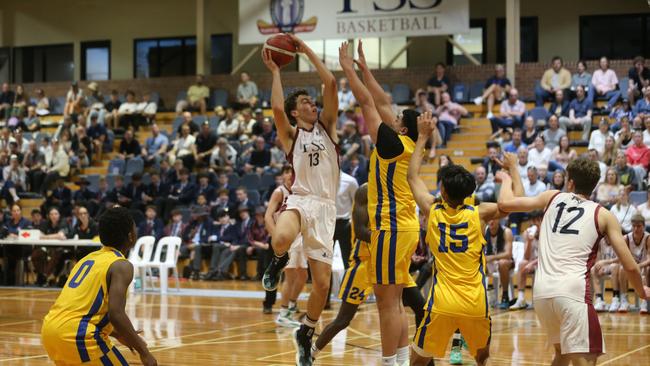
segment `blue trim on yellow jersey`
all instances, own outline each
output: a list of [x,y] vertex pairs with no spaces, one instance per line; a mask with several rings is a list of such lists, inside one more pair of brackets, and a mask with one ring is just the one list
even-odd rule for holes
[[391,232],[397,231],[397,216],[396,218],[397,203],[395,198],[395,194],[393,180],[397,163],[393,162],[388,165],[386,178],[387,184],[387,189],[389,204],[389,212],[390,226]]
[[82,318],[79,324],[76,337],[76,343],[80,358],[82,362],[86,362],[90,361],[87,349],[86,350],[85,339],[88,324],[92,318],[99,310],[103,302],[104,296],[103,290],[101,287],[88,313],[84,316]]
[[430,322],[431,312],[427,312],[427,316],[422,325],[417,343],[418,347],[422,349],[424,348],[424,344],[427,327],[427,324]]
[[357,242],[357,243],[353,257],[355,263],[353,267],[349,269],[350,271],[350,275],[348,278],[342,298],[345,301],[348,297],[348,295],[354,281],[354,278],[356,274],[357,270],[361,263],[360,259],[358,257],[359,248],[360,242]]
[[100,360],[103,366],[113,366],[113,364],[110,359],[108,355],[106,354],[104,354],[101,358],[100,356]]
[[122,366],[128,366],[128,363],[124,357],[114,345],[112,348],[112,352],[115,354],[116,358],[120,361],[121,365]]
[[467,210],[473,211],[475,210],[473,206],[469,205],[464,205],[463,209],[464,208],[465,209],[469,209]]
[[431,312],[434,302],[435,290],[435,286],[437,283],[437,270],[435,262],[435,257],[432,257],[432,267],[434,270],[433,276],[432,278],[432,282],[430,294],[429,302],[427,306],[427,310]]
[[444,205],[440,204],[436,204],[435,208],[433,209],[437,210],[440,209],[444,209]]
[[486,318],[489,316],[488,311],[489,304],[488,303],[486,276],[485,273],[483,266],[483,258],[484,248],[482,248],[481,251],[479,261],[479,272],[481,273],[482,277],[482,281],[485,297],[485,314]]
[[383,265],[382,261],[383,257],[383,244],[385,231],[381,230],[378,237],[377,244],[377,252],[376,265],[375,263],[376,269],[377,283],[382,283],[382,271]]
[[122,252],[121,254],[118,250],[114,249],[113,248],[113,253],[117,255],[116,256],[121,258],[122,256],[123,258]]
[[395,284],[395,266],[396,256],[397,236],[397,232],[392,230],[389,243],[388,273],[389,279],[389,284]]
[[376,230],[380,230],[381,226],[381,214],[382,210],[383,194],[381,181],[379,157],[377,155],[376,160],[375,179],[377,186],[377,203],[375,215]]
[[105,315],[96,326],[96,329],[94,333],[94,337],[101,351],[105,354],[109,352],[109,349],[107,345],[103,339],[102,340],[101,333],[102,329],[109,323],[109,316],[107,312]]

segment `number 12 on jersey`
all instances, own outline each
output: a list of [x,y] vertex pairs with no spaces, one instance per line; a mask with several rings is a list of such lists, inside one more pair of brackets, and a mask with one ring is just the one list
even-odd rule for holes
[[[454,253],[462,253],[467,251],[468,247],[468,239],[467,235],[459,234],[458,235],[457,230],[462,229],[468,229],[468,222],[457,224],[449,224],[449,235],[450,239],[449,246],[446,245],[447,239],[447,223],[439,223],[438,227],[440,234],[440,243],[438,248],[439,252],[443,253],[447,253],[449,248]],[[454,240],[458,242],[452,242],[451,240]]]

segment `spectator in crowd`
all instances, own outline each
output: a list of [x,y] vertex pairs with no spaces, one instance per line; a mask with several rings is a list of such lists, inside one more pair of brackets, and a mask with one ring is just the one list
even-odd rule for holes
[[453,131],[456,127],[462,115],[468,114],[468,111],[464,107],[457,103],[451,101],[450,94],[445,91],[441,93],[441,102],[435,111],[438,116],[438,124],[437,124],[442,140],[442,144],[444,147],[450,138]]
[[487,155],[484,159],[482,165],[486,169],[487,179],[492,182],[496,174],[501,168],[500,160],[501,156],[498,145],[496,146],[493,145],[488,147]]
[[361,145],[362,143],[361,138],[357,130],[356,124],[352,121],[346,121],[343,126],[341,139],[339,144],[340,148],[341,159],[345,162],[353,155],[361,151],[362,146]]
[[643,98],[637,101],[634,108],[633,114],[640,116],[642,118],[646,118],[650,117],[650,86],[647,86],[642,90]]
[[191,221],[184,229],[181,236],[184,243],[180,249],[180,256],[184,258],[189,258],[191,252],[193,252],[193,258],[191,264],[191,280],[198,280],[202,262],[202,258],[209,253],[210,247],[207,245],[214,239],[212,236],[214,231],[211,218],[209,219],[208,211],[201,208],[194,208],[191,213]]
[[39,88],[35,90],[36,98],[36,102],[35,106],[36,112],[38,116],[45,116],[50,114],[50,105],[49,100],[46,96],[44,90]]
[[164,232],[164,225],[162,221],[157,217],[157,211],[155,206],[150,205],[146,207],[145,216],[145,220],[141,222],[138,226],[137,232],[139,237],[146,236],[153,236],[157,241],[163,236]]
[[501,225],[498,219],[494,219],[489,221],[484,233],[484,236],[487,243],[485,250],[485,260],[488,268],[487,275],[492,277],[495,273],[499,273],[499,280],[502,290],[502,299],[499,308],[506,309],[510,306],[509,301],[509,294],[510,272],[514,265],[512,257],[512,245],[514,238],[511,230],[505,226]]
[[587,68],[586,61],[580,59],[577,64],[577,68],[576,73],[572,75],[571,90],[574,94],[579,86],[582,86],[586,93],[591,85],[592,76],[588,71],[587,73]]
[[604,150],[602,156],[601,154],[601,159],[607,166],[611,166],[614,162],[616,155],[617,150],[616,149],[616,142],[614,137],[610,135],[606,137]]
[[10,115],[12,107],[15,97],[14,92],[10,90],[10,87],[8,83],[4,82],[2,85],[0,93],[0,120],[6,120]]
[[245,71],[240,73],[240,82],[237,88],[237,100],[240,105],[247,107],[254,108],[257,104],[259,95],[257,86],[255,82],[250,79],[249,73]]
[[356,100],[349,86],[347,78],[343,77],[339,79],[338,98],[338,110],[341,115],[342,119],[339,119],[339,124],[342,124],[346,120],[342,113],[349,109],[354,109],[356,105]]
[[251,245],[249,241],[250,228],[253,221],[250,216],[250,209],[245,205],[240,205],[238,208],[239,219],[234,226],[237,233],[237,239],[229,249],[236,254],[234,259],[237,261],[239,275],[238,279],[244,281],[250,280],[247,270],[247,264],[248,256],[255,253],[255,249]]
[[248,212],[253,211],[255,207],[255,203],[250,200],[248,196],[248,193],[245,187],[241,186],[235,190],[235,194],[236,200],[230,208],[230,212],[237,212],[238,208],[244,206],[248,207]]
[[212,207],[211,215],[216,221],[218,212],[223,211],[228,213],[232,204],[230,197],[231,196],[230,192],[226,189],[217,189],[217,197],[216,201],[210,203]]
[[134,158],[139,157],[142,152],[142,149],[137,139],[135,139],[133,135],[133,131],[129,129],[124,132],[124,137],[120,143],[119,152],[118,158],[123,159],[130,159]]
[[25,191],[27,187],[26,180],[26,173],[24,168],[20,164],[18,157],[11,154],[9,164],[3,168],[3,176],[4,184],[1,191],[3,197],[7,203],[9,205],[20,200],[18,193],[21,193]]
[[522,142],[528,146],[532,145],[539,132],[535,126],[535,122],[532,116],[527,116],[524,121],[524,124],[522,134]]
[[85,97],[82,89],[78,86],[77,82],[73,82],[66,96],[66,101],[64,107],[64,116],[72,115],[76,115],[81,113],[85,104]]
[[141,154],[144,160],[145,166],[151,166],[158,167],[161,161],[166,158],[167,150],[169,144],[169,140],[167,136],[161,133],[158,125],[154,123],[151,127],[151,131],[152,135],[145,140],[145,145],[142,149]]
[[609,60],[604,56],[600,58],[599,64],[600,68],[593,73],[592,80],[592,86],[589,90],[588,98],[595,103],[597,97],[603,97],[608,100],[605,110],[611,110],[621,96],[621,92],[617,90],[618,84],[619,82],[616,74],[613,70],[609,68]]
[[527,170],[527,179],[522,182],[523,184],[524,192],[527,197],[535,197],[545,191],[546,191],[546,186],[539,178],[538,169],[534,166],[530,166]]
[[233,115],[233,112],[231,108],[226,109],[226,115],[220,122],[217,128],[217,135],[220,137],[224,137],[230,140],[237,140],[239,133],[239,124],[237,120]]
[[600,159],[600,155],[596,149],[589,149],[588,151],[588,155],[589,159],[595,162],[599,165],[600,175],[599,183],[602,183],[604,180],[606,175],[607,165],[604,164]]
[[564,192],[565,190],[565,171],[559,170],[557,170],[553,173],[551,181],[547,186],[547,190],[558,190]]
[[[195,201],[196,197],[196,185],[190,182],[189,179],[190,174],[188,168],[181,168],[179,176],[179,182],[174,185],[168,197],[168,201],[172,201],[172,205],[179,204],[188,206]],[[170,210],[174,207],[168,207],[166,206]]]
[[630,204],[629,199],[629,192],[623,188],[620,192],[615,204],[611,206],[610,211],[617,219],[620,224],[622,229],[625,234],[629,233],[632,229],[632,217],[638,213],[636,207]]
[[230,224],[230,217],[226,211],[219,211],[217,214],[217,224],[213,231],[216,238],[212,242],[212,250],[210,264],[210,269],[204,278],[207,280],[219,281],[232,278],[229,273],[229,269],[235,257],[235,251],[230,248],[237,243],[238,239],[236,226]]
[[627,98],[623,98],[622,103],[616,105],[612,110],[609,115],[610,120],[615,120],[615,123],[611,125],[612,132],[617,132],[621,127],[621,123],[622,119],[628,119],[628,121],[634,117],[634,112],[632,107]]
[[75,133],[76,129],[76,125],[73,120],[71,115],[67,115],[69,116],[64,116],[63,121],[63,123],[58,126],[56,132],[55,130],[54,138],[60,140],[65,131],[71,136]]
[[[68,156],[60,145],[58,140],[54,139],[52,142],[52,153],[50,161],[46,165],[44,171],[46,175],[40,192],[43,196],[44,192],[49,189],[53,182],[59,179],[63,179],[67,177],[70,171],[70,166]],[[46,161],[47,163],[47,156]]]
[[650,148],[643,143],[643,134],[639,131],[635,131],[633,135],[633,144],[625,151],[628,165],[634,169],[638,187],[641,183],[640,181],[646,177],[648,167],[650,164]]
[[559,128],[559,123],[557,115],[551,115],[548,120],[548,128],[542,132],[542,136],[543,136],[546,143],[546,147],[551,150],[558,146],[559,142],[562,137],[567,135],[565,130]]
[[250,137],[254,135],[253,131],[258,123],[256,119],[252,116],[250,108],[246,108],[241,111],[239,117],[240,121],[240,125],[239,129],[241,134],[246,136],[250,138]]
[[92,161],[93,142],[86,132],[86,128],[83,126],[77,126],[76,133],[72,139],[71,150],[69,153],[71,161],[71,166],[76,160],[78,168],[85,167],[89,166]]
[[601,158],[605,149],[605,143],[607,136],[614,136],[609,130],[609,126],[607,121],[605,118],[601,118],[598,130],[594,130],[591,134],[589,141],[588,149],[593,149],[597,150]]
[[196,83],[188,88],[187,93],[186,99],[178,101],[176,105],[176,111],[177,115],[181,115],[186,109],[190,108],[195,109],[199,109],[201,115],[206,115],[207,105],[207,99],[209,98],[210,92],[209,88],[203,84],[204,80],[203,75],[197,75],[196,79]]
[[483,94],[473,100],[476,105],[481,105],[485,99],[486,101],[488,113],[487,116],[488,120],[494,116],[492,112],[495,102],[500,102],[505,98],[511,87],[511,82],[505,75],[505,70],[502,64],[497,64],[495,67],[495,75],[488,79],[483,90]]
[[135,115],[136,114],[139,124],[145,123],[150,124],[155,120],[155,116],[157,112],[158,106],[156,102],[151,99],[151,93],[147,92],[148,93],[143,94],[143,100],[137,104]]
[[632,186],[630,185],[635,184],[635,188],[641,188],[636,186],[637,182],[634,169],[627,165],[627,159],[624,151],[618,150],[615,161],[613,166],[616,171],[620,184],[624,185],[626,188]]
[[142,182],[142,174],[138,172],[134,172],[131,178],[131,182],[127,185],[123,191],[124,195],[126,198],[126,202],[123,203],[123,206],[130,208],[131,210],[135,210],[141,213],[144,211],[145,205],[143,202],[143,195],[146,191],[146,187]]
[[196,154],[195,158],[197,162],[199,162],[204,166],[209,166],[211,157],[213,153],[217,147],[217,136],[210,128],[209,122],[206,120],[201,126],[200,132],[196,138]]
[[199,129],[198,125],[193,121],[192,113],[188,112],[183,112],[182,116],[182,120],[181,124],[177,127],[176,133],[180,135],[183,127],[184,126],[188,126],[190,129],[190,134],[195,135],[198,133]]
[[108,133],[106,127],[98,122],[98,115],[95,113],[91,113],[89,117],[90,119],[90,125],[86,131],[88,136],[92,142],[92,155],[96,157],[97,160],[102,160],[102,155],[104,151],[104,147],[107,142],[108,137]]
[[215,169],[219,168],[223,168],[233,170],[237,160],[237,150],[229,144],[227,139],[223,137],[219,137],[217,140],[217,144],[210,157],[210,167]]
[[190,126],[184,125],[181,130],[180,136],[174,141],[173,146],[168,155],[171,162],[175,162],[176,160],[180,160],[183,162],[183,166],[190,170],[193,170],[195,159],[194,160],[196,145],[195,146],[196,138],[190,132]]
[[478,166],[475,170],[474,174],[476,182],[476,188],[474,192],[475,196],[482,202],[495,202],[495,187],[494,182],[487,180],[487,174],[485,168],[482,166]]
[[250,156],[247,162],[244,166],[244,172],[248,173],[255,172],[261,175],[270,164],[271,160],[271,155],[270,151],[266,145],[265,141],[262,137],[258,137],[255,141],[255,145],[251,152],[250,151]]
[[429,100],[436,106],[440,105],[441,101],[441,96],[443,92],[448,91],[450,83],[448,78],[446,75],[446,66],[441,63],[437,63],[435,67],[435,71],[434,75],[430,78],[427,84],[427,90],[429,94]]
[[581,127],[583,131],[582,140],[586,142],[591,131],[593,104],[591,100],[585,96],[585,88],[581,85],[576,86],[576,97],[570,104],[568,117],[563,116],[559,118],[560,125],[562,129],[567,130],[570,126],[572,127],[576,126]]
[[92,113],[98,114],[100,120],[104,122],[104,118],[106,111],[104,104],[104,97],[102,93],[98,90],[98,86],[96,82],[90,82],[87,87],[89,91],[88,95],[86,98],[86,103],[87,107],[85,111],[85,115],[87,116]]
[[492,132],[496,132],[499,128],[512,127],[522,127],[524,115],[526,111],[526,106],[522,101],[518,99],[518,92],[515,88],[511,88],[508,94],[508,99],[501,103],[499,116],[490,118],[490,120],[492,127]]
[[537,86],[535,90],[536,106],[543,106],[545,100],[549,100],[552,99],[557,91],[565,92],[565,90],[570,88],[572,82],[572,78],[570,73],[567,69],[563,67],[563,61],[561,57],[556,56],[552,58],[552,67],[546,70],[542,76],[539,86]]
[[171,188],[166,184],[161,181],[160,172],[155,171],[150,174],[150,183],[146,186],[142,195],[142,202],[146,205],[152,205],[158,208],[158,215],[161,216],[163,212],[162,208]]
[[568,97],[565,97],[565,93],[561,90],[557,90],[554,95],[554,99],[551,105],[548,110],[549,117],[553,115],[559,118],[564,117],[568,117],[569,115],[570,106],[569,102]]
[[[20,276],[21,272],[17,270],[18,268],[17,264],[23,259],[29,257],[28,249],[23,246],[5,245],[4,250],[5,257],[3,263],[5,279],[4,285],[23,285],[22,280]],[[17,239],[20,230],[28,229],[32,225],[30,221],[22,217],[22,211],[20,205],[16,203],[9,205],[10,215],[3,220],[2,230],[8,239]]]
[[117,90],[113,89],[111,92],[109,101],[105,103],[106,114],[104,120],[104,125],[108,127],[109,129],[113,130],[117,128],[119,120],[118,112],[121,105],[121,102],[119,98],[119,94]]
[[349,163],[344,170],[348,174],[356,179],[358,184],[361,185],[367,182],[368,178],[367,160],[364,159],[363,164],[360,159],[360,154],[355,154],[350,158]]
[[199,173],[197,180],[198,180],[197,193],[199,195],[204,195],[207,201],[210,202],[214,201],[216,198],[216,191],[214,187],[210,182],[210,176],[206,173]]
[[26,175],[27,189],[32,192],[39,192],[44,178],[45,176],[43,170],[45,163],[45,156],[38,148],[36,141],[31,140],[28,145],[28,150],[23,159],[23,165],[25,169]]
[[40,119],[36,111],[36,107],[30,105],[27,108],[27,116],[23,119],[22,123],[26,130],[26,131],[34,133],[40,131],[41,127]]
[[[170,217],[171,215],[171,220],[168,225],[164,229],[164,236],[178,237],[182,238],[182,235],[186,228],[187,224],[183,222],[183,217],[181,211],[177,209],[171,211]],[[181,249],[181,256],[183,252]]]
[[127,90],[126,95],[126,101],[120,105],[117,113],[119,124],[119,126],[125,130],[132,128],[137,130],[139,126],[139,119],[137,113],[138,108],[138,104],[135,99],[135,94],[132,90]]
[[633,66],[629,69],[628,73],[629,83],[627,93],[627,97],[632,104],[634,104],[634,102],[638,97],[642,95],[643,88],[650,86],[650,70],[645,65],[645,60],[643,56],[638,56],[633,59]]
[[[59,277],[63,270],[64,262],[70,255],[65,255],[64,248],[51,248],[46,251],[42,248],[38,248],[33,251],[31,256],[33,264],[37,273],[37,284],[51,286],[57,285],[57,280],[61,288],[67,279],[66,276]],[[61,218],[61,214],[57,208],[53,207],[48,210],[47,220],[43,222],[39,228],[41,232],[40,239],[64,240],[69,236],[70,230],[65,221]]]
[[265,223],[264,219],[265,211],[265,207],[257,207],[255,211],[255,216],[249,228],[247,236],[248,236],[249,246],[247,249],[247,255],[255,254],[257,258],[257,272],[255,280],[261,280],[264,271],[267,265],[265,259],[270,253],[267,252],[271,249],[270,244],[270,236],[265,227]]
[[517,151],[520,147],[524,147],[528,146],[522,141],[522,130],[519,128],[515,128],[513,131],[511,141],[507,143],[503,146],[503,150],[506,152],[513,153],[517,153]]
[[428,112],[434,112],[435,106],[429,102],[428,96],[427,92],[423,89],[418,89],[415,94],[415,106],[416,106],[415,110],[420,113]]
[[596,201],[608,209],[612,207],[619,199],[621,192],[625,189],[624,186],[619,183],[619,181],[616,169],[613,167],[607,168],[606,176],[604,182],[600,183],[597,187],[593,195]]
[[[271,157],[270,170],[274,173],[280,172],[283,166],[287,165],[287,156],[282,148],[282,144],[280,139],[276,137],[274,143],[270,149]],[[349,161],[357,154],[353,154],[348,160]]]
[[[647,190],[647,192],[646,201],[640,204],[636,207],[638,213],[642,215],[643,216],[645,221],[646,231],[650,231],[649,229],[650,227],[650,190]],[[12,215],[13,217],[13,213],[12,211]]]
[[528,160],[533,166],[537,168],[541,166],[548,167],[551,160],[552,153],[550,149],[546,147],[545,140],[542,135],[538,135],[534,141],[533,147],[529,149]]
[[644,128],[645,128],[643,131],[643,143],[647,145],[650,145],[650,115],[649,117],[642,120]]
[[551,152],[551,160],[550,165],[554,165],[560,170],[565,170],[569,162],[577,158],[577,152],[570,147],[568,136],[566,134],[560,137],[557,147],[556,145]]

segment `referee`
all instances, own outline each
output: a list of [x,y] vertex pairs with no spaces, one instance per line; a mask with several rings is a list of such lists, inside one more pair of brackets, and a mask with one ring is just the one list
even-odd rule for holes
[[337,213],[334,237],[334,242],[338,241],[341,251],[344,267],[346,270],[350,264],[348,263],[351,251],[351,227],[350,223],[352,206],[355,193],[358,188],[358,184],[355,178],[341,170],[340,178],[340,182],[336,200],[336,207]]

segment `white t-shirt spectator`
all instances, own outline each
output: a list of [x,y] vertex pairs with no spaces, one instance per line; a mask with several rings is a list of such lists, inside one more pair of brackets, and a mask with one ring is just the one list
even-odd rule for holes
[[347,89],[346,91],[342,90],[339,90],[338,93],[339,106],[338,107],[339,111],[344,111],[347,109],[352,108],[356,104],[356,100],[351,90]]
[[551,150],[545,147],[541,152],[535,148],[531,149],[528,154],[528,163],[535,167],[544,166],[548,166],[552,156]]
[[174,143],[174,147],[176,152],[176,157],[181,157],[192,153],[192,147],[195,143],[195,137],[190,134],[184,138],[179,136]]
[[604,153],[605,147],[605,141],[608,136],[612,136],[613,137],[612,133],[608,131],[608,132],[604,134],[599,130],[594,130],[591,134],[589,142],[588,149],[594,149],[598,151],[600,156]]
[[540,194],[545,191],[546,191],[546,186],[542,181],[538,179],[534,184],[531,184],[529,180],[527,179],[522,182],[522,183],[526,197],[534,197]]
[[[224,161],[220,152],[220,147],[216,147],[210,158],[210,166],[222,166],[226,165],[226,161]],[[236,163],[237,155],[237,151],[235,148],[228,144],[226,149],[227,149],[225,155],[227,160],[234,164]]]
[[625,205],[621,204],[620,206],[615,204],[610,208],[610,212],[614,215],[621,224],[623,231],[627,232],[631,231],[632,227],[631,219],[633,215],[637,213],[636,208],[630,204]]
[[650,205],[648,201],[645,202],[636,207],[637,211],[644,217],[646,224],[645,223],[646,226],[650,225]]
[[522,180],[522,182],[527,181],[528,181],[527,172],[529,167],[535,167],[535,165],[529,161],[524,165],[520,165],[518,162],[517,166],[519,173],[520,176]]
[[239,124],[238,120],[234,119],[229,124],[227,120],[222,120],[219,124],[217,128],[217,134],[218,136],[227,135],[237,135],[237,134],[239,130]]
[[157,110],[157,105],[154,101],[150,101],[148,102],[142,102],[137,104],[136,110],[139,114],[140,113],[148,115],[152,115],[156,114]]
[[125,102],[120,105],[120,106],[118,110],[118,114],[132,114],[136,112],[138,108],[138,104],[136,103],[131,103]]

